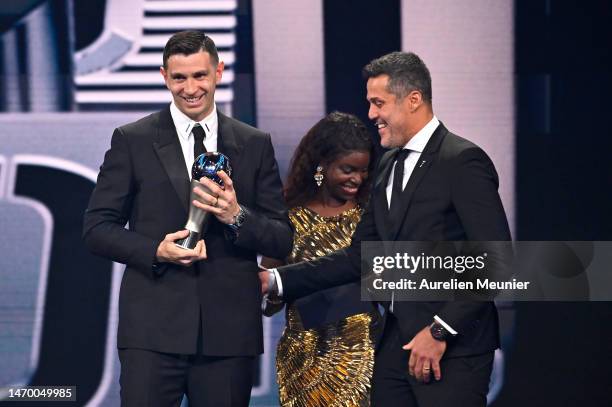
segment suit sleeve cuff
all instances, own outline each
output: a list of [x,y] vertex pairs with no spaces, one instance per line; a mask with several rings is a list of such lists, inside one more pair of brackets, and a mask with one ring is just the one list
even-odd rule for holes
[[158,242],[157,246],[155,246],[155,251],[153,255],[153,259],[151,265],[151,270],[153,274],[154,277],[160,277],[166,270],[168,264],[167,263],[159,262],[157,258],[157,248],[160,246],[158,245],[162,242]]
[[445,322],[437,315],[435,315],[434,318],[434,320],[442,325],[450,334],[454,336],[458,334],[458,332],[456,331],[449,325]]

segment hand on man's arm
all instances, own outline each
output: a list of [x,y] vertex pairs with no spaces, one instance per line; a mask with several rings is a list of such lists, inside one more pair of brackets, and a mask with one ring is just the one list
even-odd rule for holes
[[271,272],[268,270],[260,266],[260,270],[258,274],[260,279],[262,294],[264,296],[268,294],[269,286],[269,281]]
[[262,311],[264,315],[269,317],[282,310],[284,303],[281,297],[282,295],[282,290],[279,290],[279,282],[276,270],[274,269],[269,270],[260,265],[259,277],[262,288],[263,299],[262,306]]

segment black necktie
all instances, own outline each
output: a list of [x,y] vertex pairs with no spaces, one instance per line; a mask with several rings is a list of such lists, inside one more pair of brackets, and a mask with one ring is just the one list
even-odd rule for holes
[[204,145],[205,133],[204,129],[203,129],[198,122],[193,126],[192,132],[194,136],[194,161],[200,155],[207,152]]
[[396,215],[401,215],[397,213],[400,209],[400,199],[403,189],[404,167],[404,163],[406,159],[410,152],[411,151],[407,149],[399,150],[396,156],[396,162],[394,170],[392,190],[391,197],[391,202],[389,210],[391,218],[395,218]]

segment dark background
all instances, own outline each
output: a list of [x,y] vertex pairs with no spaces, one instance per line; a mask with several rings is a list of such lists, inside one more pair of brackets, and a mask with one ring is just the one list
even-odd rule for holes
[[[608,118],[610,114],[612,87],[612,54],[610,44],[612,36],[612,4],[608,1],[532,1],[520,0],[515,2],[516,133],[516,240],[612,240],[612,141]],[[540,303],[516,303],[515,345],[508,359],[505,384],[495,406],[543,405],[552,406],[612,406],[612,379],[609,372],[612,365],[612,304],[607,302],[591,303]]]

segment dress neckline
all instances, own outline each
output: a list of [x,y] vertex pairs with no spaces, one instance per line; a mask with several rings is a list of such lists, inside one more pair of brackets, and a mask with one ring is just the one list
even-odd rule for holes
[[316,218],[321,219],[327,221],[332,221],[337,220],[351,213],[360,211],[361,209],[360,205],[357,204],[353,207],[345,210],[335,215],[331,216],[325,216],[321,215],[312,209],[305,206],[301,206],[294,208],[297,209],[301,208],[303,209],[311,214]]

